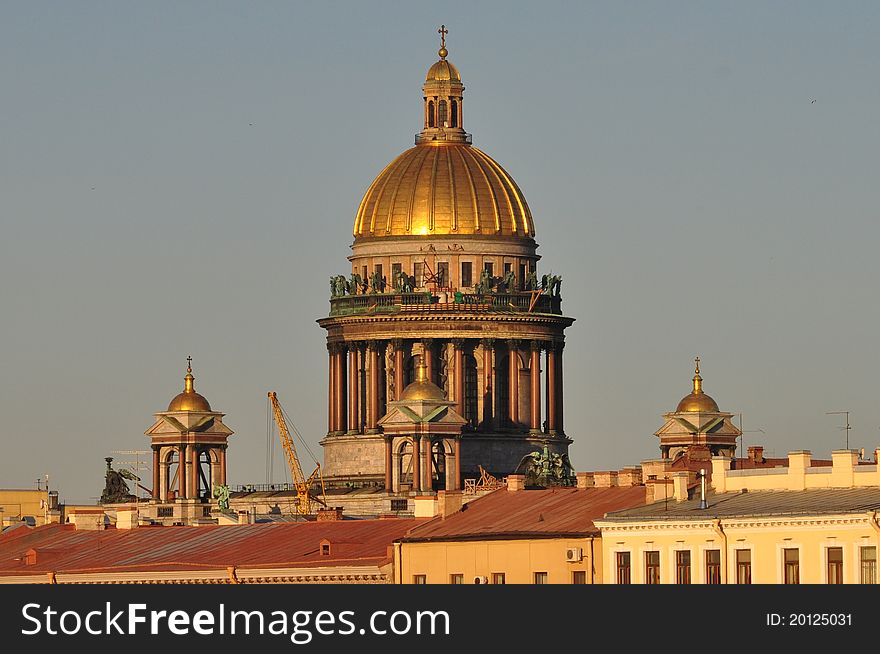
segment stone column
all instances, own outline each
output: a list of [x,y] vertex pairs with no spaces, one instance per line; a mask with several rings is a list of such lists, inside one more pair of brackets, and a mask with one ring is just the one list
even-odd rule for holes
[[393,343],[395,359],[394,368],[395,399],[400,401],[404,388],[404,341],[396,338]]
[[418,435],[413,435],[412,440],[412,491],[421,491],[421,477],[420,444]]
[[393,463],[392,452],[393,454],[392,440],[393,440],[391,436],[384,436],[385,446],[385,491],[389,493],[392,492],[393,481],[392,477],[393,467]]
[[547,345],[546,395],[547,415],[547,431],[548,435],[555,435],[557,430],[557,405],[556,386],[557,382],[556,351],[554,342]]
[[226,447],[220,449],[218,454],[219,458],[219,475],[220,481],[218,482],[222,485],[227,485],[227,470]]
[[541,432],[541,400],[540,365],[541,344],[537,341],[531,341],[530,377],[530,433],[537,434]]
[[371,342],[369,345],[369,398],[367,424],[367,433],[375,433],[377,430],[377,423],[380,417],[379,412],[379,346],[378,342]]
[[328,433],[333,433],[336,429],[336,417],[335,410],[336,406],[335,395],[335,347],[329,343],[327,345],[329,366],[328,367]]
[[190,454],[190,463],[189,480],[190,490],[188,496],[194,499],[198,499],[199,495],[199,451],[197,446],[193,444],[189,446]]
[[461,468],[461,437],[459,436],[454,439],[454,469],[453,486],[452,490],[460,490],[461,486],[462,473]]
[[558,376],[556,394],[557,392],[557,421],[556,430],[558,435],[564,436],[564,404],[563,381],[563,355],[564,343],[558,343],[558,355],[557,368],[556,372]]
[[360,415],[359,398],[360,394],[359,385],[359,368],[358,355],[359,345],[355,341],[349,344],[348,387],[348,434],[355,434],[360,432]]
[[464,349],[465,341],[461,339],[455,339],[452,341],[454,348],[454,377],[455,399],[456,404],[455,409],[463,418],[465,413],[464,402],[465,404],[464,373]]
[[152,493],[152,500],[160,500],[160,465],[159,448],[155,446],[153,448],[153,463],[152,478],[153,482]]
[[433,457],[432,448],[433,444],[429,436],[424,436],[424,467],[423,474],[424,478],[422,486],[422,489],[429,492],[433,490],[432,476],[433,472],[432,467],[432,461]]
[[493,390],[494,367],[493,366],[493,339],[483,339],[481,342],[483,353],[483,367],[480,393],[481,391],[483,402],[482,414],[481,418],[483,424],[487,429],[491,428],[494,413]]
[[516,340],[508,340],[509,354],[509,419],[513,426],[517,426],[519,422],[519,359],[517,349],[518,345]]
[[339,344],[335,356],[335,399],[336,423],[334,431],[341,433],[346,432],[346,418],[345,385],[346,377],[345,352],[346,346],[343,344]]
[[434,374],[434,360],[433,345],[434,343],[433,339],[423,339],[422,343],[424,354],[424,361],[426,368],[426,374],[428,381],[435,383]]
[[187,447],[184,443],[178,446],[178,480],[177,497],[182,499],[188,497],[187,474]]

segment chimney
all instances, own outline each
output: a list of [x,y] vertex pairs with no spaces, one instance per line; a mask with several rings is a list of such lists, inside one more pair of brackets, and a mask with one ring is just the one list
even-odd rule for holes
[[76,530],[103,530],[105,527],[105,517],[103,509],[79,509],[70,512],[69,520],[75,526]]
[[507,475],[507,490],[510,492],[516,492],[521,491],[525,489],[525,475],[517,474]]
[[138,518],[138,508],[135,506],[129,506],[127,507],[121,507],[117,509],[116,526],[117,529],[129,530],[137,527],[139,523]]
[[594,486],[594,478],[593,473],[587,472],[577,472],[576,475],[577,488],[582,489],[589,488]]
[[343,519],[343,506],[338,506],[336,507],[329,507],[318,509],[317,514],[317,521],[338,521]]
[[255,524],[255,515],[247,510],[238,510],[238,524],[242,525],[247,524]]
[[624,468],[618,472],[618,485],[622,487],[629,487],[641,485],[642,481],[642,472],[640,467],[634,466]]
[[672,474],[673,492],[673,499],[678,502],[685,501],[688,499],[688,472],[676,472]]
[[764,450],[763,446],[749,446],[747,449],[747,456],[749,461],[756,463],[764,463],[763,449]]
[[605,471],[597,472],[599,471],[593,473],[594,483],[597,488],[605,488],[618,486],[618,475],[617,471]]
[[436,498],[432,495],[426,496],[416,496],[414,499],[414,518],[430,518],[437,515],[437,503]]
[[461,491],[455,491],[439,490],[438,495],[439,515],[444,518],[454,514],[460,511],[462,507],[463,495]]

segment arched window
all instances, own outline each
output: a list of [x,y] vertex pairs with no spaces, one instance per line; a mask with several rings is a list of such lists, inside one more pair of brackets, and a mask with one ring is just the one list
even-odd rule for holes
[[398,451],[399,457],[398,478],[401,490],[410,488],[413,480],[413,468],[412,445],[408,440],[400,445]]
[[509,381],[509,357],[505,355],[500,357],[497,361],[496,366],[497,415],[502,424],[509,420],[509,398],[510,394]]
[[448,126],[447,122],[448,118],[447,113],[447,104],[445,100],[440,100],[438,106],[438,120],[439,126],[444,127]]
[[428,105],[428,127],[435,128],[435,115],[434,102],[429,100]]
[[456,100],[451,100],[450,105],[451,114],[450,119],[450,127],[458,127],[458,104]]

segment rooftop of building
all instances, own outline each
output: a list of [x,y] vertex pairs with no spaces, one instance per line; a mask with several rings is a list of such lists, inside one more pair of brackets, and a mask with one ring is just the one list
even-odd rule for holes
[[[241,569],[334,567],[383,565],[391,561],[389,548],[392,542],[425,519],[388,519],[303,522],[276,522],[261,524],[218,526],[141,526],[131,529],[79,530],[72,524],[8,530],[0,534],[0,576],[31,575],[50,572],[65,573],[173,572],[182,570],[225,571],[231,566]],[[330,544],[329,551],[322,551],[322,542]]]
[[648,520],[710,520],[720,518],[790,516],[802,516],[806,515],[864,513],[880,510],[880,487],[867,488],[849,488],[815,489],[791,491],[758,491],[717,493],[711,490],[706,493],[707,508],[700,509],[700,495],[679,503],[672,499],[610,512],[604,519],[610,522],[632,522]]
[[520,538],[581,537],[594,536],[600,533],[592,522],[608,512],[643,504],[645,500],[645,486],[586,488],[559,487],[546,489],[513,491],[503,488],[467,503],[461,510],[446,517],[438,517],[414,529],[401,540],[405,542]]

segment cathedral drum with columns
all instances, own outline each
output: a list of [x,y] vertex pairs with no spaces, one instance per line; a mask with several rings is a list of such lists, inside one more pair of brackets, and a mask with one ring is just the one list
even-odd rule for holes
[[575,319],[562,315],[559,276],[539,273],[534,223],[524,195],[509,174],[492,158],[472,145],[471,135],[464,131],[463,85],[457,68],[448,60],[443,27],[439,60],[429,68],[423,87],[423,127],[412,146],[384,168],[365,193],[355,216],[349,270],[330,279],[330,314],[317,322],[326,330],[329,359],[328,431],[324,440],[324,479],[328,487],[373,486],[395,493],[461,489],[464,479],[480,477],[481,468],[496,477],[515,472],[531,452],[544,450],[566,456],[571,442],[563,426],[563,332]]

